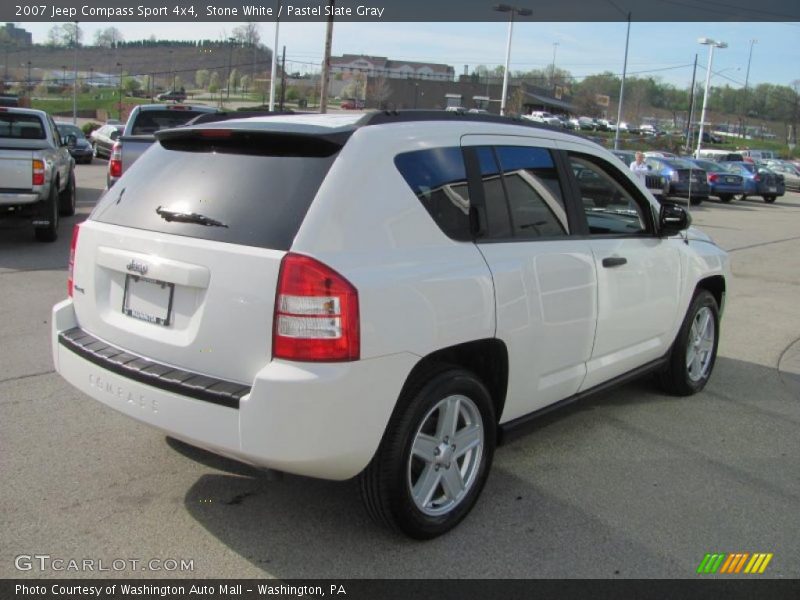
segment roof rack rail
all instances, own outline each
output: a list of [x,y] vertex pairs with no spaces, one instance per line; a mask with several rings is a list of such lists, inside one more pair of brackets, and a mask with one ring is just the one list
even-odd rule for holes
[[404,109],[402,110],[389,110],[367,113],[356,125],[361,126],[377,125],[404,122],[433,121],[453,121],[484,122],[511,125],[516,125],[565,133],[563,129],[517,117],[512,117],[481,113],[473,113],[458,111],[432,110],[422,109]]

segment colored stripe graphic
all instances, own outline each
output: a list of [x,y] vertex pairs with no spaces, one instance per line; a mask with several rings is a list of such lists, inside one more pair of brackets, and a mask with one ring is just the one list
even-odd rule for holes
[[706,553],[703,559],[697,569],[697,574],[738,574],[743,572],[745,574],[763,574],[775,554],[769,553]]

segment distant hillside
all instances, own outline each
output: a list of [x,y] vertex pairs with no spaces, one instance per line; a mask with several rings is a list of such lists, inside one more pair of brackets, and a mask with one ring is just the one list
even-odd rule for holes
[[[117,48],[83,47],[78,49],[77,66],[79,73],[95,72],[112,75],[115,79],[121,71],[131,75],[154,75],[156,86],[166,87],[170,85],[173,74],[179,77],[188,85],[193,85],[195,73],[198,69],[216,70],[223,81],[228,71],[229,63],[242,74],[254,74],[259,78],[265,77],[270,68],[271,50],[267,48],[233,47],[223,44],[203,46],[189,46],[182,44],[159,46],[126,46]],[[35,45],[28,48],[8,50],[8,66],[1,74],[8,73],[9,81],[27,82],[29,61],[32,81],[38,81],[54,72],[61,73],[65,65],[69,80],[73,70],[74,50],[70,48]],[[0,50],[0,61],[7,55]]]

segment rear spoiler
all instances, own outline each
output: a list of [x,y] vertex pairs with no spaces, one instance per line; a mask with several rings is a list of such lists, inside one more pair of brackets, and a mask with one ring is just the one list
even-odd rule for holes
[[352,130],[323,133],[316,132],[312,133],[289,131],[261,130],[217,127],[205,128],[196,125],[191,127],[185,127],[163,130],[155,134],[156,138],[165,149],[189,152],[224,152],[238,154],[263,156],[306,157],[326,157],[337,153],[344,145],[352,134]]
[[284,111],[254,110],[256,111],[224,111],[212,113],[207,113],[196,116],[185,124],[185,126],[217,122],[234,119],[244,119],[254,117],[261,117],[299,114],[292,110]]

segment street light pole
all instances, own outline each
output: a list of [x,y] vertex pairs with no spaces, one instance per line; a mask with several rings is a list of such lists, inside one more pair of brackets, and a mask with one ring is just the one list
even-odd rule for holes
[[509,12],[509,22],[506,55],[501,100],[500,115],[504,116],[506,113],[510,60],[513,31],[514,16],[516,14],[520,16],[531,16],[532,10],[504,4],[494,6],[494,10],[500,12]]
[[710,46],[709,54],[703,104],[701,114],[697,148],[694,156],[699,159],[699,152],[701,151],[702,145],[709,92],[710,81],[713,61],[713,55],[715,47],[723,49],[727,47],[727,43],[713,40],[706,38],[699,38],[697,43]]

